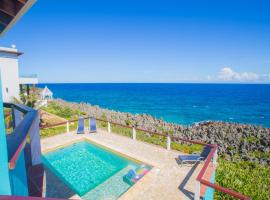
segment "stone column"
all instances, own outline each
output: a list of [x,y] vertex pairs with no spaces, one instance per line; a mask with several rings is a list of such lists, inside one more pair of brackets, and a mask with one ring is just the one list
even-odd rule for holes
[[167,139],[167,150],[171,150],[171,138],[168,134]]
[[70,132],[69,123],[67,120],[66,127],[66,132],[69,133]]
[[133,126],[132,131],[132,136],[133,140],[136,140],[136,130]]
[[109,133],[111,133],[111,126],[110,122],[107,122],[108,130]]

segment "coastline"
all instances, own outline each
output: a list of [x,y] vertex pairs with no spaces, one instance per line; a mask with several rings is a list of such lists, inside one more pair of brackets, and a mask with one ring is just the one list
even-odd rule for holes
[[101,118],[121,124],[126,125],[130,125],[156,132],[167,133],[175,136],[179,136],[195,140],[200,140],[207,143],[216,143],[220,146],[218,152],[227,160],[233,160],[240,161],[238,160],[249,161],[266,165],[270,165],[270,128],[247,124],[232,123],[217,121],[208,121],[199,123],[189,126],[183,126],[179,124],[168,123],[160,119],[157,119],[150,115],[146,114],[134,114],[105,109],[85,103],[74,103],[62,100],[63,99],[57,99],[53,101],[63,107],[67,107],[75,110],[79,110],[92,117]]
[[[157,83],[155,84],[129,83],[114,83],[110,84],[98,83],[89,83],[71,84],[49,84],[47,85],[54,94],[54,98],[60,98],[70,102],[74,102],[78,103],[83,102],[89,103],[93,105],[98,105],[103,108],[135,114],[141,114],[146,113],[151,115],[158,119],[162,119],[168,122],[187,126],[197,122],[206,121],[204,120],[243,123],[252,124],[270,128],[270,102],[266,99],[270,99],[270,85],[242,84],[170,84]],[[47,84],[39,84],[38,87],[45,87]]]

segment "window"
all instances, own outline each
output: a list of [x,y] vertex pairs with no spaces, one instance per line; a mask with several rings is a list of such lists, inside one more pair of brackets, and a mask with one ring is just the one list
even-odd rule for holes
[[8,93],[8,88],[6,88],[6,93]]

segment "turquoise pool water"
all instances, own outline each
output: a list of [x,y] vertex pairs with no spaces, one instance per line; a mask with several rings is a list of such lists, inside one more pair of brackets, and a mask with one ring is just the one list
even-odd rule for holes
[[71,145],[43,155],[43,162],[47,168],[48,168],[63,182],[73,191],[84,199],[88,200],[93,199],[116,199],[132,186],[123,181],[123,176],[131,169],[137,168],[140,164],[133,162],[130,160],[88,142],[84,141],[84,142],[75,143]]

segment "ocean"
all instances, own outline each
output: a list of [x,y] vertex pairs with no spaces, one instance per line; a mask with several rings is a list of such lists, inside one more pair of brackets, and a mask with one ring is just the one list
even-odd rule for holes
[[75,102],[85,102],[93,105],[97,105],[101,107],[124,112],[137,113],[141,114],[143,113],[150,114],[157,118],[162,119],[169,122],[187,125],[198,122],[210,120],[214,120],[230,122],[245,123],[259,125],[266,127],[270,127],[270,84],[178,84],[164,84],[158,83],[154,84],[118,83],[75,83],[64,84],[40,84],[37,87],[44,87],[47,85],[52,91],[55,98],[61,98],[68,101]]

